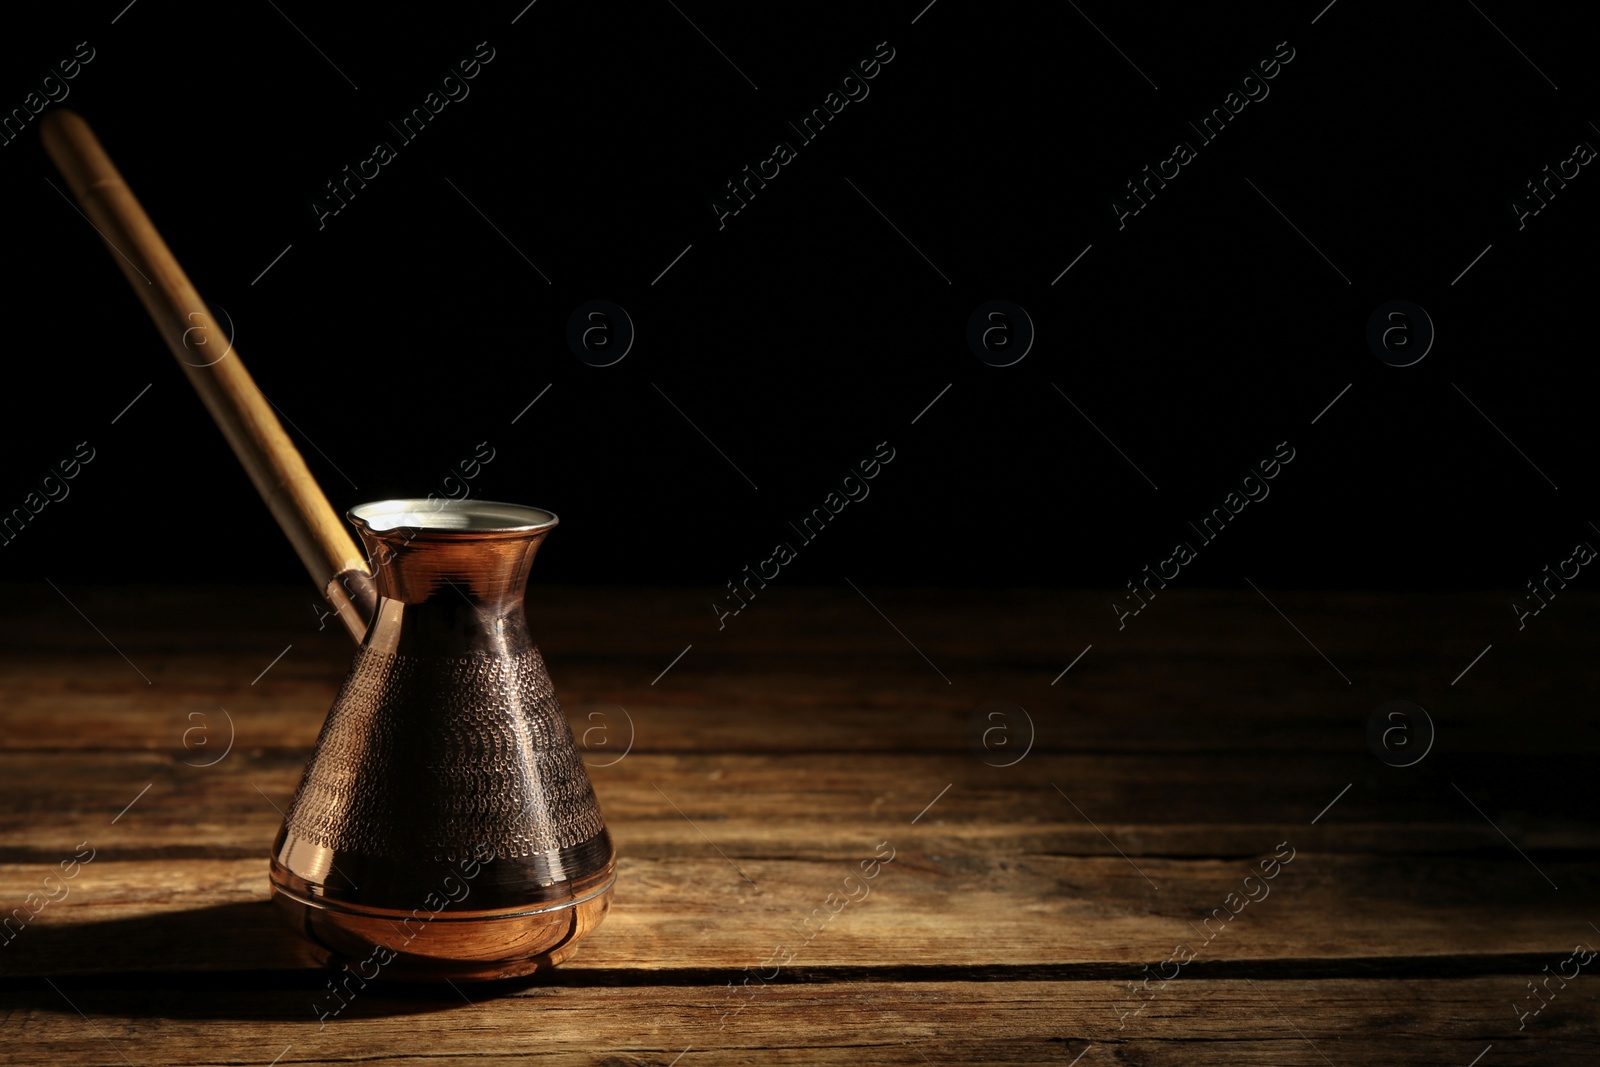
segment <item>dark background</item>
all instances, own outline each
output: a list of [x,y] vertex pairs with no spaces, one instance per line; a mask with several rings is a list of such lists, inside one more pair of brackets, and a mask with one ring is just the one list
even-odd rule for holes
[[[1593,530],[1588,261],[1600,192],[1587,168],[1519,232],[1507,200],[1593,130],[1591,42],[1560,14],[1456,4],[1229,5],[1229,10],[963,3],[793,6],[535,3],[421,7],[249,3],[224,9],[113,0],[9,25],[0,50],[0,106],[11,108],[84,39],[95,49],[64,102],[86,116],[201,292],[234,321],[238,349],[339,511],[361,501],[432,492],[484,440],[495,450],[472,495],[548,507],[563,520],[542,551],[536,582],[704,584],[708,595],[770,550],[850,466],[887,440],[896,459],[781,576],[784,582],[1118,587],[1154,562],[1281,440],[1296,459],[1178,581],[1181,585],[1516,590]],[[298,563],[93,229],[47,182],[66,188],[39,146],[37,119],[0,153],[9,258],[0,507],[9,512],[81,440],[97,458],[0,553],[0,579],[85,583],[215,580],[304,582]],[[811,108],[882,40],[896,50],[869,88],[721,231],[707,202]],[[1120,231],[1107,201],[1177,140],[1283,39],[1296,55],[1211,145]],[[1367,347],[1367,315],[1392,298],[1425,306],[1439,335],[1423,362],[1395,369]],[[1020,364],[993,368],[966,345],[968,314],[994,297],[1026,307],[1038,338]],[[566,345],[567,316],[596,297],[627,308],[638,340],[616,366],[587,366]],[[386,131],[482,40],[495,57],[410,145]],[[309,202],[383,138],[398,156],[320,231]]]

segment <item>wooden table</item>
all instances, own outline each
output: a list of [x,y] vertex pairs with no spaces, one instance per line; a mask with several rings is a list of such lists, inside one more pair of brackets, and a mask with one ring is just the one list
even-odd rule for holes
[[[1100,593],[770,589],[720,632],[700,590],[533,589],[531,620],[587,759],[622,860],[613,911],[570,963],[530,986],[368,990],[323,1024],[312,1011],[326,980],[267,907],[266,851],[353,649],[332,626],[319,631],[308,591],[84,587],[4,589],[0,902],[18,909],[66,862],[76,875],[0,948],[0,1062],[84,1064],[509,1063],[597,1064],[796,1063],[1309,1064],[1595,1064],[1600,963],[1571,963],[1575,945],[1600,946],[1600,826],[1593,786],[1596,601],[1573,591],[1522,633],[1498,596],[1167,591],[1120,633]],[[1430,712],[1438,737],[1415,766],[1387,766],[1367,747],[1367,719],[1389,699],[1411,699]],[[890,850],[864,898],[833,913],[847,876]]]

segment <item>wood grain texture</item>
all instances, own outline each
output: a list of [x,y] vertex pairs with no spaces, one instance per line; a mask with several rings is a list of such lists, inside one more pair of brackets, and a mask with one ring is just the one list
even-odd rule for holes
[[[844,857],[860,850],[861,842],[900,832],[947,785],[951,788],[911,831],[912,836],[977,847],[1092,855],[1255,855],[1286,839],[1299,848],[1403,854],[1479,850],[1515,856],[1502,832],[1527,853],[1553,856],[1598,845],[1592,795],[1573,789],[1587,771],[1583,759],[1457,760],[1446,770],[1403,780],[1368,772],[1358,761],[1306,755],[1182,756],[1074,756],[1042,751],[1010,769],[987,766],[971,753],[862,755],[754,753],[654,754],[634,751],[613,766],[590,768],[608,823],[637,850],[660,856],[701,840],[688,818],[736,855],[767,855],[776,834],[799,855]],[[0,791],[11,813],[0,825],[0,858],[47,858],[85,838],[122,857],[258,855],[270,842],[304,767],[305,751],[250,749],[247,734],[213,767],[194,766],[217,757],[227,725],[214,715],[215,747],[161,753],[96,751],[0,754]],[[1463,782],[1495,823],[1478,814],[1451,782]],[[1352,787],[1315,826],[1311,821],[1348,783]],[[109,831],[110,820],[138,796],[137,805]],[[592,752],[593,763],[615,758]]]
[[340,1015],[321,1021],[311,1005],[332,998],[314,978],[295,989],[261,989],[242,977],[135,991],[71,981],[12,997],[5,1027],[30,1062],[45,1062],[45,1047],[61,1062],[110,1067],[128,1062],[191,1065],[227,1063],[376,1063],[456,1062],[666,1066],[675,1062],[831,1064],[1028,1064],[1109,1063],[1158,1067],[1201,1064],[1297,1067],[1469,1064],[1490,1045],[1495,1063],[1514,1065],[1592,1064],[1598,1050],[1594,993],[1558,996],[1520,1033],[1510,1005],[1521,983],[1499,976],[1467,979],[1278,981],[1175,979],[1136,1018],[1119,1015],[1132,1003],[1124,984],[1107,981],[927,982],[874,981],[774,982],[746,1002],[742,1013],[723,1019],[738,1003],[722,985],[617,987],[559,982],[492,999],[473,988],[439,994],[358,992]]
[[[543,587],[537,578],[528,595],[530,625],[568,712],[670,716],[670,729],[641,732],[639,751],[966,751],[965,725],[978,705],[1003,698],[1058,723],[1038,743],[1065,752],[1344,752],[1365,761],[1364,721],[1376,705],[1399,696],[1417,702],[1442,719],[1438,752],[1547,755],[1600,749],[1600,720],[1586,712],[1600,696],[1600,676],[1578,668],[1600,640],[1600,595],[1569,591],[1537,632],[1519,634],[1501,595],[1282,594],[1275,600],[1353,680],[1349,686],[1269,606],[1249,593],[1171,591],[1121,633],[1101,594],[1067,591],[962,592],[890,591],[882,605],[952,680],[948,686],[864,601],[832,591],[774,588],[719,632],[702,590]],[[350,644],[315,593],[265,588],[64,588],[92,625],[48,586],[0,586],[0,691],[8,721],[0,748],[173,748],[191,711],[214,715],[219,706],[248,719],[257,745],[308,748],[350,664]],[[1450,683],[1491,641],[1496,647],[1455,687]],[[654,686],[651,681],[690,643],[694,648]],[[1094,647],[1055,685],[1050,682],[1091,643]],[[258,675],[290,644],[294,647],[257,682]]]
[[[929,852],[898,830],[896,859],[880,871],[865,899],[833,915],[824,902],[874,849],[868,841],[852,859],[776,859],[731,853],[731,864],[704,842],[681,841],[679,857],[642,856],[623,829],[616,900],[603,926],[584,941],[577,958],[584,968],[612,971],[727,971],[759,966],[780,943],[796,950],[800,969],[906,967],[1139,976],[1139,966],[1166,960],[1179,943],[1193,948],[1198,973],[1247,961],[1253,974],[1288,974],[1304,964],[1324,974],[1372,974],[1401,959],[1413,972],[1452,976],[1489,958],[1497,968],[1519,958],[1537,974],[1546,957],[1564,958],[1574,942],[1597,938],[1586,923],[1600,908],[1600,872],[1584,861],[1541,865],[1562,889],[1554,893],[1531,871],[1491,858],[1457,860],[1440,869],[1392,858],[1302,852],[1267,885],[1267,896],[1233,914],[1225,905],[1257,858],[1182,861],[1140,858],[1137,872],[1120,857],[999,856],[968,846]],[[305,966],[305,956],[267,908],[266,860],[121,861],[101,854],[5,948],[5,974],[186,972],[200,970],[281,970]],[[40,864],[0,866],[0,899],[21,902],[53,868]]]
[[[329,1002],[325,973],[267,907],[266,852],[350,655],[331,617],[319,632],[312,594],[277,590],[68,590],[93,626],[48,588],[7,587],[0,639],[0,905],[38,913],[0,942],[0,1061],[23,1063],[387,1063],[439,1057],[591,1064],[906,1062],[1196,1064],[1472,1064],[1559,1064],[1595,1061],[1600,987],[1585,969],[1521,1027],[1513,1006],[1580,944],[1600,943],[1600,803],[1589,789],[1595,738],[1584,652],[1600,634],[1577,594],[1536,640],[1504,640],[1452,688],[1502,607],[1488,598],[1286,594],[1274,598],[1352,680],[1350,685],[1250,593],[1174,593],[1121,636],[1086,594],[887,591],[880,598],[937,672],[849,591],[794,590],[763,598],[720,634],[687,591],[534,589],[534,625],[576,735],[591,732],[586,758],[621,857],[614,910],[573,961],[530,986],[419,990],[369,986],[323,1028],[310,1005]],[[1439,730],[1433,751],[1414,768],[1385,767],[1367,748],[1364,725],[1374,706],[1399,695],[1428,707]],[[996,698],[1027,709],[1033,737],[1025,758],[974,745],[973,712]],[[826,901],[881,841],[896,849],[864,900],[832,915]],[[1296,851],[1260,901],[1239,905],[1243,879],[1285,842]],[[96,851],[60,899],[38,906],[45,878],[84,841]],[[1182,944],[1194,957],[1138,1014],[1137,984]],[[734,987],[748,978],[759,991],[736,1016]],[[1091,639],[1095,648],[1054,686],[1050,682]],[[761,981],[779,944],[793,959]],[[695,648],[653,686],[651,682],[688,643]]]

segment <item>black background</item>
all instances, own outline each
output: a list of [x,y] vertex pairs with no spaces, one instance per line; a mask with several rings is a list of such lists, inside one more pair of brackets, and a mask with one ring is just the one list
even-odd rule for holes
[[[12,108],[82,40],[95,48],[64,103],[86,116],[201,292],[235,322],[237,348],[336,506],[432,491],[485,440],[496,451],[473,495],[546,507],[562,516],[535,569],[535,581],[723,586],[822,500],[842,472],[887,441],[896,459],[783,574],[782,582],[1117,587],[1157,560],[1281,440],[1296,459],[1179,580],[1183,585],[1516,590],[1591,537],[1590,248],[1600,193],[1586,169],[1520,231],[1507,201],[1581,139],[1597,145],[1588,39],[1558,13],[1456,5],[1229,5],[1229,10],[963,3],[793,6],[677,4],[344,5],[331,12],[287,2],[211,8],[114,0],[10,24],[0,49],[0,107]],[[97,458],[1,551],[0,579],[69,582],[304,581],[299,565],[122,276],[39,146],[37,119],[0,153],[9,258],[0,508],[10,511],[82,440]],[[1178,139],[1282,40],[1295,59],[1121,231],[1107,202]],[[720,230],[709,203],[882,42],[895,50],[869,89]],[[1422,363],[1389,367],[1365,343],[1368,313],[1393,298],[1425,306],[1439,337]],[[967,315],[995,297],[1028,309],[1038,341],[1016,366],[989,367],[966,346]],[[638,339],[620,364],[593,368],[567,349],[568,314],[596,297],[627,308]],[[413,143],[401,145],[383,123],[412,108],[482,40],[495,56]],[[385,138],[398,156],[320,230],[309,202]]]

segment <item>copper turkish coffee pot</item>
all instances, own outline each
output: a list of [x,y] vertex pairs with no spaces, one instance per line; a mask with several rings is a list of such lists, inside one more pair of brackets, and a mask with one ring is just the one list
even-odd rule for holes
[[540,654],[528,633],[523,601],[530,563],[557,516],[541,509],[486,501],[391,500],[359,505],[348,513],[368,551],[359,552],[230,344],[218,356],[224,334],[86,123],[72,111],[55,110],[41,124],[43,143],[315,581],[361,649],[330,711],[273,847],[269,877],[277,910],[329,960],[377,965],[365,978],[482,980],[526,975],[561,962],[606,915],[615,881],[616,852]]

